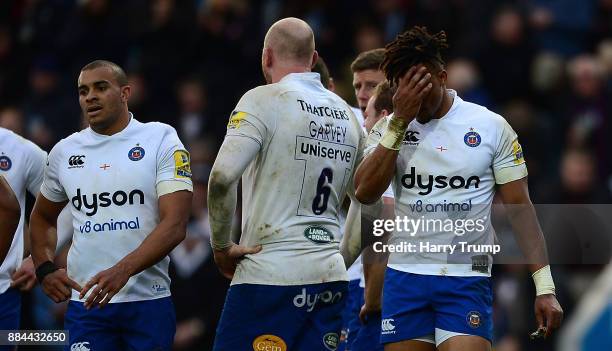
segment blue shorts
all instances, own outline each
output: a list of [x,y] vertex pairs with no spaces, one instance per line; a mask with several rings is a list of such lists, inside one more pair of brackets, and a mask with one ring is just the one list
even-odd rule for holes
[[481,336],[491,342],[493,329],[492,316],[492,294],[491,279],[487,277],[457,277],[413,274],[387,268],[384,283],[381,329],[381,343],[390,343],[413,339],[434,334],[436,328],[458,333]]
[[88,350],[92,351],[105,350],[171,350],[176,329],[176,320],[174,307],[170,297],[143,301],[117,303],[110,303],[101,309],[96,307],[87,311],[81,302],[73,301],[69,302],[65,318],[65,327],[69,332],[69,344],[64,350]]
[[384,351],[384,345],[380,342],[381,330],[381,314],[378,313],[367,316],[365,324],[362,324],[357,334],[352,343],[350,351]]
[[337,349],[342,325],[342,312],[346,298],[348,282],[344,281],[326,283],[291,286],[277,286],[253,284],[238,284],[231,286],[228,292],[220,321],[218,326],[213,351],[266,350],[324,351]]
[[346,301],[342,314],[343,322],[340,347],[339,346],[338,351],[351,350],[351,345],[357,334],[361,325],[359,318],[359,313],[364,300],[364,288],[359,287],[360,279],[350,280],[348,287],[348,298]]
[[[0,330],[20,330],[20,316],[21,298],[21,294],[18,289],[10,288],[5,292],[0,295]],[[14,350],[15,346],[0,346],[0,351]]]

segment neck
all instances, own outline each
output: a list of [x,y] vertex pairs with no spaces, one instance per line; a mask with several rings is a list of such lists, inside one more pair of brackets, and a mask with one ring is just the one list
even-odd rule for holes
[[300,73],[311,72],[310,68],[302,65],[289,65],[291,66],[286,66],[280,67],[273,72],[271,72],[272,83],[277,83],[287,75],[293,73]]
[[92,126],[90,127],[98,134],[110,136],[120,132],[128,126],[130,120],[130,116],[128,110],[122,110],[120,115],[111,125],[99,128]]

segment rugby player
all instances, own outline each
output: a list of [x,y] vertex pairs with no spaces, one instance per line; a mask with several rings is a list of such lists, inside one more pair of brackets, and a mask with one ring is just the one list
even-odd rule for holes
[[[20,320],[21,299],[20,290],[26,291],[32,288],[36,281],[34,276],[31,258],[24,259],[25,233],[25,215],[26,191],[37,197],[43,178],[43,174],[46,158],[46,152],[32,142],[27,140],[7,129],[0,128],[0,173],[14,191],[19,203],[20,212],[17,230],[12,233],[10,237],[2,236],[3,243],[0,255],[6,255],[0,268],[0,330],[19,330]],[[7,239],[11,239],[7,242],[3,241]]]
[[[489,220],[494,192],[499,191],[503,202],[508,205],[509,216],[520,246],[524,249],[536,287],[535,312],[539,327],[545,327],[547,336],[560,325],[563,311],[556,299],[554,285],[547,261],[544,239],[528,194],[526,166],[517,136],[505,119],[481,106],[464,101],[454,91],[446,89],[447,74],[440,53],[447,45],[445,32],[430,35],[424,27],[414,27],[387,45],[382,69],[390,82],[398,86],[394,99],[394,115],[380,121],[370,133],[365,158],[358,168],[355,181],[357,198],[364,203],[376,201],[392,181],[396,197],[395,213],[399,218],[451,220],[480,220],[482,227],[467,233],[434,226],[431,230],[418,229],[414,232],[395,229],[389,243],[423,244],[427,242],[449,245],[464,241],[474,245],[493,244],[494,233]],[[386,351],[409,350],[490,350],[492,334],[492,296],[490,278],[492,255],[466,252],[456,254],[429,252],[428,247],[412,252],[391,252],[384,280],[381,335]]]
[[[384,59],[384,49],[380,48],[360,53],[353,61],[350,66],[353,78],[353,86],[357,102],[359,108],[353,108],[353,111],[361,124],[368,134],[371,127],[376,123],[369,123],[366,119],[366,108],[368,103],[374,92],[376,86],[381,82],[385,80],[384,73],[379,69]],[[346,350],[350,351],[353,342],[361,326],[361,323],[359,318],[360,310],[364,302],[364,270],[361,255],[354,264],[348,268],[349,282],[349,293],[347,302],[344,313],[344,318],[343,335],[345,339]],[[386,207],[392,206],[392,192],[388,191],[384,199]],[[367,348],[370,344],[366,343],[362,345]]]
[[[13,240],[20,218],[20,210],[19,203],[12,189],[1,174],[0,177],[0,262],[3,264]],[[4,305],[4,302],[0,305]]]
[[[352,177],[365,136],[347,103],[322,86],[319,75],[310,71],[317,59],[313,31],[303,20],[286,17],[272,25],[265,36],[262,55],[262,68],[267,84],[253,89],[243,95],[230,117],[226,136],[211,171],[208,200],[215,261],[223,274],[232,280],[216,336],[214,350],[274,349],[279,350],[320,350],[337,348],[342,324],[341,313],[347,293],[347,267],[360,252],[349,245],[350,235],[343,236],[340,249],[347,253],[343,257],[337,244],[340,234],[339,211],[346,194],[352,192]],[[230,241],[230,229],[235,210],[238,182],[242,176],[242,235],[239,245]]]
[[[78,78],[77,88],[81,110],[89,123],[89,127],[60,141],[49,153],[42,186],[31,216],[32,255],[36,266],[36,274],[45,293],[56,302],[70,300],[65,317],[65,326],[69,333],[69,349],[110,350],[171,350],[175,331],[175,314],[170,295],[170,280],[168,275],[169,253],[185,236],[192,195],[189,155],[172,127],[161,123],[141,123],[127,110],[131,89],[124,71],[114,63],[98,59],[84,66]],[[73,235],[67,261],[67,270],[59,269],[53,264],[57,237],[54,230],[58,216],[66,203],[70,206],[73,219]]]
[[335,93],[335,83],[333,79],[330,74],[329,69],[324,60],[321,56],[318,56],[317,62],[315,64],[312,68],[312,72],[319,73],[321,82],[323,87]]
[[[386,258],[376,254],[371,246],[367,245],[362,254],[364,258],[363,267],[363,275],[359,285],[362,293],[358,302],[354,309],[358,312],[359,320],[362,324],[354,334],[353,338],[349,339],[351,351],[382,351],[384,346],[380,343],[381,321],[381,301],[382,289],[386,264]],[[395,89],[391,87],[388,81],[384,80],[376,86],[371,97],[368,102],[364,113],[365,119],[365,128],[369,132],[378,121],[390,115],[393,111],[393,103],[392,99]],[[393,214],[394,196],[390,186],[383,194],[384,211],[381,216],[382,219],[392,218]]]

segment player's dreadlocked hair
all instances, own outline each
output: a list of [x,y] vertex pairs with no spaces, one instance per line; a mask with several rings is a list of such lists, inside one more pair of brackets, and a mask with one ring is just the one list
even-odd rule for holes
[[395,40],[385,46],[385,56],[383,61],[381,67],[386,77],[390,82],[397,83],[399,79],[409,70],[411,66],[422,63],[436,66],[445,64],[441,56],[441,50],[448,48],[446,33],[442,30],[436,34],[430,34],[425,27],[416,26],[411,29],[397,36]]

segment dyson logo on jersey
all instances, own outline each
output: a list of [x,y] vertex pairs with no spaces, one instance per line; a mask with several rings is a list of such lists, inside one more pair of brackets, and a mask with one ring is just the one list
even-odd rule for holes
[[142,206],[144,203],[144,193],[138,189],[133,190],[128,193],[120,190],[113,193],[105,192],[98,194],[95,193],[91,195],[91,199],[88,199],[88,195],[81,194],[81,189],[78,187],[76,195],[71,200],[73,207],[80,211],[83,206],[86,209],[84,213],[88,216],[94,216],[98,211],[98,207],[108,207],[113,204],[117,206],[122,206],[126,204],[132,205],[138,201]]
[[294,297],[293,303],[297,308],[301,308],[306,306],[307,312],[311,312],[315,307],[318,301],[324,304],[333,304],[339,302],[342,298],[342,292],[339,291],[335,293],[329,290],[319,293],[312,295],[306,293],[306,288],[302,288],[302,292]]
[[426,195],[432,192],[434,187],[441,189],[446,188],[450,186],[453,189],[463,188],[468,189],[473,186],[475,188],[479,188],[480,180],[479,176],[470,176],[467,180],[461,176],[455,176],[449,177],[441,175],[436,176],[430,175],[425,176],[417,175],[415,167],[411,167],[409,173],[402,176],[401,181],[403,188],[411,189],[416,186],[417,187],[424,190],[417,192],[421,195]]
[[80,233],[103,232],[107,231],[128,230],[126,229],[135,230],[140,229],[139,217],[135,217],[133,220],[123,221],[116,221],[113,219],[107,222],[101,223],[94,223],[90,221],[86,221],[84,224],[79,226]]

